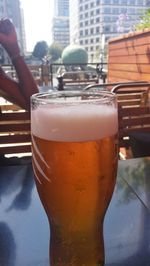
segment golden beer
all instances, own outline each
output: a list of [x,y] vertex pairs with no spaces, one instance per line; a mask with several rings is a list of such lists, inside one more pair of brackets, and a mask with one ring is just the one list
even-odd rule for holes
[[[79,107],[77,103],[73,106],[69,102],[68,106],[62,106],[45,105],[32,111],[32,136],[33,158],[33,164],[37,189],[49,220],[51,233],[50,256],[51,265],[69,266],[90,266],[103,265],[104,261],[103,230],[103,222],[104,216],[113,192],[116,178],[117,158],[117,114],[116,107],[94,106],[90,106],[83,104]],[[104,113],[99,114],[100,110]]]

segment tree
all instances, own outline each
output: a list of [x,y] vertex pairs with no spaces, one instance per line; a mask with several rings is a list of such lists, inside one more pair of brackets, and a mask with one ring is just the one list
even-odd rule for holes
[[63,49],[59,44],[54,42],[54,43],[51,44],[49,48],[49,53],[51,60],[51,61],[55,61],[60,58],[62,53]]
[[48,51],[48,46],[46,42],[44,41],[40,41],[38,42],[37,42],[34,48],[32,55],[37,58],[41,60],[47,55]]
[[88,56],[87,52],[83,46],[77,45],[71,45],[67,46],[64,50],[62,54],[62,60],[64,64],[86,64],[88,61]]
[[137,30],[141,30],[146,28],[150,28],[150,9],[148,9],[144,12],[146,13],[142,16],[141,21],[140,23],[135,26],[136,31]]

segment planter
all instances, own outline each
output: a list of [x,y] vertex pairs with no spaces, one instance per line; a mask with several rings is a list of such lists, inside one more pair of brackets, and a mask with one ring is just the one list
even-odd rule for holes
[[110,40],[108,46],[108,82],[118,82],[137,81],[141,80],[142,81],[150,81],[150,29],[145,29],[147,30],[133,32],[133,33],[126,34],[116,38]]

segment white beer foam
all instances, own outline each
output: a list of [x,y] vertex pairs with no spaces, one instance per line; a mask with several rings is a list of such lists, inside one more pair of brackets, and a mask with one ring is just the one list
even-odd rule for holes
[[90,104],[81,104],[69,106],[61,106],[51,105],[45,104],[47,105],[40,106],[36,109],[31,111],[31,129],[33,134],[43,139],[57,141],[66,141],[70,142],[79,141],[87,141],[96,140],[116,134],[118,130],[118,122],[117,109],[111,106]]

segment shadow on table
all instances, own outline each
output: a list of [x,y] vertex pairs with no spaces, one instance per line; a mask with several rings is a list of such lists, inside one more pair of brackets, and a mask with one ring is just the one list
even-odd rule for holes
[[5,222],[0,222],[0,265],[3,266],[15,266],[16,254],[16,244],[12,233],[10,229]]
[[[0,166],[0,198],[4,197],[7,198],[4,196],[8,195],[8,206],[6,210],[6,211],[10,211],[14,209],[26,210],[29,206],[31,202],[32,191],[34,184],[34,180],[32,167],[31,160],[26,162],[29,162],[25,164],[23,160],[20,160],[18,165],[12,163],[16,162],[16,160],[14,157],[12,161],[12,159],[10,160],[11,164],[5,165]],[[13,195],[12,196],[9,201],[9,195]],[[13,196],[14,193],[14,198]]]
[[19,193],[17,194],[9,208],[6,210],[9,211],[15,208],[15,209],[26,210],[29,206],[31,202],[32,190],[34,183],[33,178],[33,174],[32,167],[28,167],[26,170],[26,172],[22,183],[22,187]]

